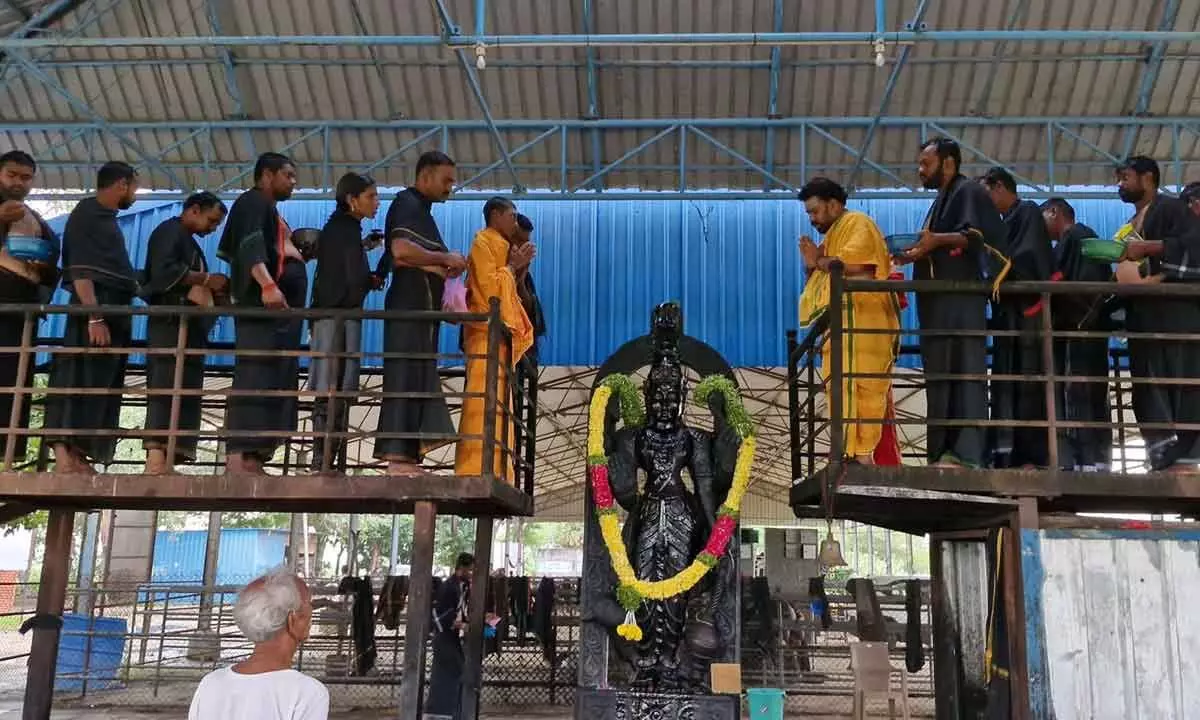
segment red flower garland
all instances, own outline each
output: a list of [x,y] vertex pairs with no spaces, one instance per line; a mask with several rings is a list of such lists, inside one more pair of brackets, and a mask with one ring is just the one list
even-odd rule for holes
[[589,470],[592,482],[595,503],[600,510],[607,510],[612,508],[614,500],[613,494],[608,480],[607,465],[593,465]]
[[705,546],[704,551],[716,557],[721,557],[724,553],[732,537],[736,524],[732,516],[728,515],[721,515],[714,525],[707,545]]

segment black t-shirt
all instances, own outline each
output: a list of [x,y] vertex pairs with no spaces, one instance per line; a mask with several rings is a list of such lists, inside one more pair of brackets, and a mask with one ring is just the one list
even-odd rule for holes
[[63,255],[64,284],[70,286],[76,279],[88,279],[97,285],[121,292],[136,293],[138,289],[138,280],[130,260],[123,235],[117,222],[117,211],[105,207],[93,196],[79,202],[69,215],[63,235]]
[[371,274],[366,252],[362,244],[362,222],[343,210],[335,210],[320,233],[316,251],[316,266],[313,295],[311,304],[312,308],[341,309],[361,308],[371,285]]
[[150,304],[169,305],[182,305],[190,288],[182,282],[189,272],[206,272],[207,264],[201,247],[178,216],[167,220],[156,227],[149,238],[147,256],[143,274],[143,295]]

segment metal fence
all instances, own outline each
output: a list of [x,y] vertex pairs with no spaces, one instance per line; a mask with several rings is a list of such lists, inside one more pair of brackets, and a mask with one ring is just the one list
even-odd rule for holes
[[[199,680],[209,671],[247,658],[253,645],[239,633],[231,617],[237,586],[143,584],[70,589],[66,622],[62,635],[55,696],[55,707],[105,707],[174,713],[187,706]],[[779,603],[772,640],[762,641],[754,617],[743,618],[743,683],[748,687],[775,687],[787,691],[787,710],[814,717],[850,717],[853,705],[853,678],[849,666],[849,645],[858,631],[854,600],[832,588],[829,596],[832,624],[827,630],[805,607],[790,616]],[[405,639],[403,614],[391,629],[376,623],[374,668],[359,676],[354,668],[356,652],[351,630],[352,600],[338,593],[337,582],[313,581],[314,610],[311,635],[296,657],[296,668],[319,679],[328,687],[334,711],[383,710],[396,707],[401,685]],[[498,653],[487,654],[483,668],[482,705],[493,712],[507,707],[528,710],[560,708],[564,717],[574,705],[579,641],[578,579],[559,579],[557,583],[553,654],[532,632],[519,639],[511,628]],[[0,632],[0,695],[21,692],[29,641],[15,629],[31,615],[36,585],[18,585],[10,622]],[[895,594],[887,584],[879,586],[880,604],[895,669],[904,667],[906,629],[903,593]],[[932,661],[927,659],[920,671],[908,675],[909,705],[915,717],[933,716]],[[928,602],[920,608],[923,655],[931,658]],[[884,711],[887,705],[870,705],[872,712]]]
[[[988,341],[988,362],[981,372],[952,371],[935,375],[927,369],[914,371],[894,367],[884,375],[850,370],[846,342],[880,332],[857,327],[840,313],[826,313],[801,337],[789,332],[789,399],[793,478],[811,477],[829,462],[843,459],[846,435],[858,425],[891,423],[899,433],[904,464],[923,464],[926,460],[926,430],[971,427],[991,431],[1035,428],[1046,434],[1047,468],[1064,469],[1059,449],[1065,435],[1077,429],[1097,429],[1111,434],[1111,464],[1102,470],[1122,474],[1140,474],[1151,470],[1145,435],[1200,431],[1197,423],[1140,421],[1134,416],[1135,393],[1145,387],[1185,388],[1200,384],[1200,372],[1195,377],[1131,372],[1131,343],[1198,343],[1200,327],[1174,332],[1146,332],[1119,324],[1081,329],[1067,328],[1055,318],[1053,308],[1068,300],[1082,302],[1094,309],[1141,305],[1158,300],[1200,300],[1200,287],[1181,283],[1127,285],[1114,283],[1010,282],[1000,285],[1000,296],[1028,297],[1037,311],[1031,322],[1016,330],[990,328],[974,330],[901,329],[899,357],[920,358],[921,342],[928,338],[980,336]],[[831,307],[845,307],[863,293],[896,293],[912,298],[924,295],[960,297],[990,295],[994,290],[986,284],[943,281],[878,281],[845,278],[836,273],[831,277]],[[930,417],[925,411],[925,391],[930,381],[946,383],[987,382],[989,411],[979,418]],[[888,378],[895,401],[895,416],[886,420],[852,418],[842,388],[855,379]],[[1107,418],[1082,420],[1066,414],[1063,400],[1068,385],[1104,384],[1111,410]],[[1062,347],[1084,340],[1100,341],[1108,346],[1107,372],[1101,375],[1070,373],[1061,360]],[[1036,352],[1035,371],[1009,375],[997,368],[995,344],[1001,339],[1019,339]],[[1034,417],[1012,417],[996,410],[996,391],[1003,386],[1034,389],[1041,401]]]
[[[384,465],[373,458],[374,443],[381,439],[410,439],[442,447],[429,454],[425,467],[433,472],[453,469],[453,445],[462,440],[473,440],[495,450],[497,461],[483,469],[500,476],[505,463],[513,463],[514,485],[532,494],[534,436],[536,432],[536,373],[528,362],[510,363],[512,339],[495,306],[489,313],[287,309],[273,310],[225,306],[215,308],[146,306],[114,307],[7,305],[0,319],[12,332],[20,326],[21,343],[0,347],[0,359],[13,367],[13,377],[4,379],[0,392],[13,394],[13,405],[0,433],[7,439],[3,461],[8,470],[45,469],[51,458],[42,439],[116,438],[119,452],[104,468],[106,472],[139,472],[144,461],[139,443],[150,439],[165,445],[167,457],[173,457],[180,437],[198,438],[197,456],[188,472],[222,472],[221,444],[236,437],[276,438],[281,447],[264,467],[283,474],[311,466],[316,443],[344,442],[346,449],[332,468],[327,460],[322,469],[355,473],[376,472]],[[313,324],[320,319],[361,320],[364,324],[393,322],[473,324],[487,328],[487,354],[344,351],[315,351],[307,340],[287,349],[259,350],[238,349],[228,343],[189,343],[188,324],[210,323],[242,318]],[[372,423],[386,399],[417,399],[442,398],[454,413],[468,397],[484,401],[484,433],[379,432]],[[52,315],[66,315],[86,324],[89,316],[127,323],[142,323],[152,319],[177,318],[174,343],[149,347],[142,341],[106,346],[65,346],[60,338],[38,338],[37,329]],[[120,396],[121,427],[53,427],[46,425],[45,403],[51,397]],[[226,429],[226,409],[232,397],[269,397],[299,404],[296,427],[242,431]],[[56,360],[119,355],[126,364],[124,381],[110,387],[52,384],[48,378]],[[280,390],[234,390],[230,385],[232,370],[240,359],[296,359],[295,380]],[[383,391],[381,378],[390,363],[405,360],[435,360],[442,387],[435,393]],[[312,362],[317,360],[335,363],[338,370],[354,362],[362,368],[359,388],[308,390]],[[322,432],[313,428],[312,411],[317,403],[349,405],[347,428],[337,430],[331,421]],[[150,398],[171,398],[169,427],[146,429],[145,410]],[[168,386],[147,387],[147,360],[170,357],[173,377]],[[199,429],[179,428],[181,400],[198,396],[203,415]],[[468,362],[483,362],[486,381],[481,391],[467,392],[463,372]],[[204,379],[199,385],[186,378],[185,360],[204,358]],[[24,457],[17,454],[17,438],[33,438]]]

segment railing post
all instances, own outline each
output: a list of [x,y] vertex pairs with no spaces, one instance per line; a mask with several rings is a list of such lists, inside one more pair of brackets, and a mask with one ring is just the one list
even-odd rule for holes
[[489,313],[487,329],[487,348],[485,362],[485,381],[481,473],[483,478],[494,480],[496,476],[495,460],[499,371],[499,353],[502,337],[502,323],[498,298],[493,297],[489,299]]
[[526,420],[525,443],[525,468],[524,489],[525,493],[532,496],[534,492],[534,483],[537,431],[537,408],[538,374],[537,365],[531,361],[526,361],[526,365],[529,369],[529,383],[527,395],[528,406]]
[[33,330],[36,325],[33,314],[26,311],[24,318],[21,343],[19,352],[17,374],[14,382],[13,397],[9,420],[3,463],[5,469],[11,471],[15,457],[16,446],[19,436],[23,405],[26,393],[25,388],[28,381],[30,369],[30,351],[33,341]]
[[[175,362],[173,370],[172,392],[165,454],[166,468],[168,473],[175,465],[175,457],[180,413],[182,400],[180,396],[186,359],[188,324],[189,318],[187,314],[181,314],[176,346],[174,354]],[[147,350],[153,352],[153,347]]]
[[[47,529],[41,579],[39,587],[36,616],[60,619],[63,613],[69,571],[74,515],[72,510],[59,508],[50,511]],[[49,720],[51,711],[61,628],[52,623],[45,623],[34,629],[29,659],[22,717],[26,720]]]
[[800,441],[799,424],[800,420],[799,381],[797,350],[798,346],[796,330],[787,330],[786,335],[786,354],[788,391],[789,429],[791,482],[795,483],[800,476],[801,464],[799,455]]
[[825,368],[830,425],[829,460],[830,464],[840,464],[844,458],[843,383],[845,378],[844,365],[844,340],[845,330],[843,326],[845,295],[844,264],[835,258],[830,265],[829,326],[828,335],[829,351],[829,367]]
[[1057,415],[1056,378],[1054,356],[1052,315],[1051,310],[1051,295],[1043,292],[1041,299],[1042,358],[1046,380],[1044,384],[1047,416],[1048,454],[1048,463],[1051,470],[1059,470],[1057,427]]

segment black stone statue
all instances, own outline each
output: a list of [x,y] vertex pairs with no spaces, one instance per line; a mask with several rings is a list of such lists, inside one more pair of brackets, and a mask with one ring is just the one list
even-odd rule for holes
[[[687,391],[684,367],[690,367],[704,375],[719,373],[732,378],[732,370],[710,347],[682,334],[682,317],[678,305],[666,303],[653,311],[650,334],[624,346],[600,369],[597,385],[609,374],[651,366],[643,389],[647,420],[641,428],[617,428],[621,412],[615,393],[607,411],[605,437],[609,479],[615,500],[629,514],[622,532],[631,564],[640,580],[653,581],[668,579],[688,567],[702,549],[731,485],[740,439],[726,423],[724,397],[714,392],[708,403],[715,424],[712,432],[686,426],[682,414]],[[582,595],[584,623],[580,661],[580,685],[584,688],[610,688],[608,653],[610,641],[632,690],[644,693],[708,693],[710,663],[736,661],[738,649],[738,585],[736,532],[724,556],[696,587],[684,595],[667,600],[643,602],[635,614],[644,637],[631,644],[614,633],[626,614],[615,598],[616,579],[594,517],[595,508],[589,488]]]

